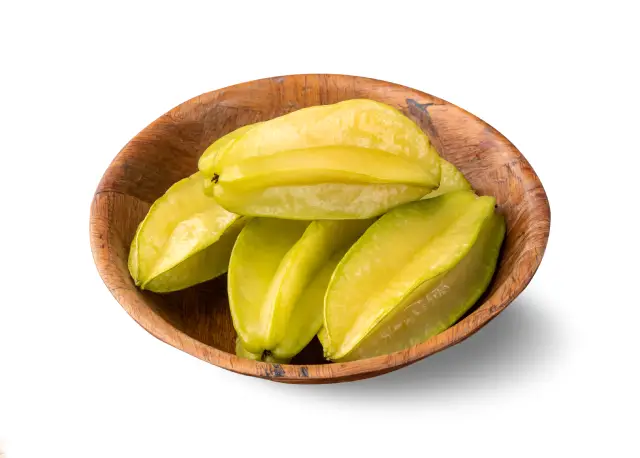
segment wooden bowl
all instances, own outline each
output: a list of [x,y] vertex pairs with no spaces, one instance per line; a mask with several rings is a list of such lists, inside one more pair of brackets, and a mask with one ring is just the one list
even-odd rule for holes
[[[392,83],[354,76],[311,74],[269,78],[240,84],[198,96],[169,111],[145,128],[122,149],[105,173],[95,193],[90,216],[91,246],[95,262],[103,280],[115,298],[138,323],[157,338],[198,358],[237,373],[290,383],[326,383],[362,379],[382,374],[408,365],[462,341],[477,331],[503,310],[523,291],[539,266],[547,243],[550,225],[550,209],[543,186],[524,156],[499,132],[473,115],[437,97]],[[239,358],[234,355],[235,333],[228,308],[225,276],[180,292],[163,295],[137,290],[127,269],[129,247],[136,228],[154,200],[163,194],[171,184],[195,172],[199,156],[214,140],[243,125],[273,118],[304,107],[334,103],[351,98],[368,98],[394,106],[416,122],[429,136],[441,155],[459,168],[479,193],[496,196],[499,209],[506,217],[507,233],[497,271],[489,290],[470,313],[449,329],[421,344],[393,354],[348,363],[329,363],[323,360],[320,346],[316,339],[289,364],[272,364]]]

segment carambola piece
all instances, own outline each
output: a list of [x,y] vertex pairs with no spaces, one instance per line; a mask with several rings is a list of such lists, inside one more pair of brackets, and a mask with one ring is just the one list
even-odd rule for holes
[[228,284],[229,301],[234,325],[237,332],[237,352],[239,356],[268,359],[275,361],[286,361],[303,349],[318,331],[322,324],[324,293],[333,269],[346,250],[365,230],[373,221],[367,220],[334,221],[330,220],[309,222],[266,218],[254,218],[242,230],[233,249],[229,267]]
[[206,150],[199,162],[199,169],[210,182],[205,187],[226,210],[245,215],[307,220],[324,219],[366,219],[383,213],[394,206],[419,199],[440,186],[440,158],[427,137],[415,123],[394,108],[378,102],[356,99],[329,105],[306,108],[265,122],[243,127],[219,139]]
[[154,202],[145,218],[139,226],[132,242],[129,258],[129,270],[138,287],[156,292],[169,292],[179,290],[209,280],[222,274],[227,271],[229,259],[234,242],[246,219],[229,212],[217,204],[212,198],[205,195],[203,189],[203,177],[199,172],[176,183],[162,196]]
[[373,224],[346,254],[335,269],[325,297],[325,329],[321,335],[326,357],[332,360],[353,360],[393,352],[420,342],[450,326],[475,302],[487,286],[493,272],[504,233],[503,218],[494,214],[495,199],[491,197],[477,197],[472,191],[459,191],[401,206],[390,211]]

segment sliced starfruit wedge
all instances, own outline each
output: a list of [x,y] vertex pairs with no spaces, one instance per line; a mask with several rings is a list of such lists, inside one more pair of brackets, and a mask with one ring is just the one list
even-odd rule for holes
[[[450,271],[466,256],[477,241],[482,229],[494,213],[495,199],[491,197],[477,197],[472,191],[460,191],[446,194],[436,198],[410,203],[391,210],[371,226],[346,254],[335,269],[325,297],[324,321],[327,335],[322,338],[328,344],[325,348],[325,356],[332,360],[341,360],[353,352],[384,322],[390,322],[397,313],[401,313],[408,304],[429,293],[429,285],[437,285],[436,278]],[[445,322],[448,316],[457,314],[447,309],[446,313],[427,318]]]
[[228,285],[229,302],[234,326],[237,332],[236,351],[238,355],[255,359],[257,354],[264,360],[287,361],[304,348],[318,331],[322,323],[324,293],[329,277],[342,254],[371,224],[372,220],[335,221],[331,220],[313,222],[264,218],[255,218],[249,222],[241,232],[233,249],[229,266]]
[[297,219],[364,219],[376,216],[397,205],[419,199],[440,185],[440,159],[428,138],[415,123],[390,106],[369,100],[356,99],[329,105],[306,108],[253,126],[246,126],[220,139],[207,150],[199,162],[199,170],[213,183],[206,186],[220,204],[230,211],[245,215]]
[[203,177],[199,172],[174,184],[164,195],[154,202],[145,218],[139,226],[132,242],[129,258],[129,270],[137,286],[155,292],[169,292],[183,289],[219,276],[227,271],[230,254],[236,238],[243,226],[246,219],[225,210],[203,192]]

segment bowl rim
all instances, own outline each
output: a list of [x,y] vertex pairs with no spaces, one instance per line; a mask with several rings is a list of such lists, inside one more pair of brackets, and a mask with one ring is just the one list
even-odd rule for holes
[[[550,207],[546,193],[539,178],[522,153],[502,134],[480,118],[445,100],[406,86],[382,80],[358,76],[322,73],[282,75],[243,82],[201,94],[178,105],[152,122],[133,137],[114,159],[105,172],[93,197],[90,213],[90,244],[95,264],[104,283],[118,302],[137,323],[156,338],[198,358],[233,372],[288,383],[330,383],[368,378],[398,369],[418,361],[463,341],[478,331],[502,311],[527,287],[540,265],[548,242],[550,227]],[[539,188],[538,204],[545,217],[541,222],[541,236],[532,241],[527,239],[527,249],[534,253],[532,260],[521,279],[513,283],[506,296],[495,297],[497,292],[484,299],[484,303],[492,301],[491,307],[475,310],[441,333],[421,343],[394,353],[355,361],[304,365],[280,364],[248,360],[208,345],[179,330],[154,312],[140,296],[117,280],[118,276],[111,265],[107,242],[109,226],[101,212],[98,200],[104,197],[111,198],[119,192],[101,188],[105,177],[129,145],[145,131],[177,111],[199,103],[202,97],[267,81],[281,81],[286,78],[297,78],[301,77],[343,77],[376,83],[412,92],[428,100],[437,100],[439,105],[448,105],[456,108],[487,127],[518,154],[529,168]]]

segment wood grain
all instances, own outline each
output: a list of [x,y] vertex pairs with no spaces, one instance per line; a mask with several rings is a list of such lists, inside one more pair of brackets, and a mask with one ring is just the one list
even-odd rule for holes
[[[289,383],[327,383],[361,379],[398,369],[462,341],[480,329],[504,309],[528,284],[542,260],[550,229],[550,209],[542,184],[523,155],[499,132],[468,112],[441,99],[419,91],[383,81],[343,75],[291,75],[248,82],[197,96],[166,113],[143,130],[123,148],[106,171],[95,193],[90,216],[91,247],[100,275],[115,298],[138,323],[157,338],[205,361],[238,373]],[[214,140],[243,125],[272,118],[308,106],[333,103],[354,98],[368,98],[395,106],[412,119],[429,135],[440,154],[459,168],[479,193],[495,196],[507,223],[507,233],[496,275],[489,289],[473,310],[451,328],[421,344],[397,353],[349,363],[326,363],[322,358],[319,343],[315,340],[290,364],[273,364],[240,359],[233,354],[235,335],[226,298],[226,278],[222,277],[184,291],[163,295],[140,291],[134,286],[127,269],[128,249],[135,230],[153,201],[165,192],[170,185],[194,172],[199,156]]]

